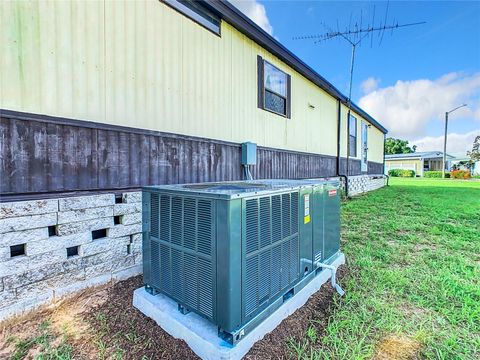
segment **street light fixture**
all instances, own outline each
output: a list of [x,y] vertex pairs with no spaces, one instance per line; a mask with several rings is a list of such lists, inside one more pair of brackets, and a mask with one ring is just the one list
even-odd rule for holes
[[442,171],[442,178],[445,178],[445,173],[446,155],[447,135],[448,121],[448,117],[450,112],[451,113],[463,107],[467,106],[467,104],[463,104],[445,113],[445,125],[444,144],[443,154]]

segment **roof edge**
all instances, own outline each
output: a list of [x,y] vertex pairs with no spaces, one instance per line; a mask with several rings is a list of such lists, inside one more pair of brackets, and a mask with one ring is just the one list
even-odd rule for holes
[[[384,155],[386,160],[408,159],[423,159],[438,158],[442,158],[443,156],[443,152],[439,152],[440,154],[436,156],[431,156],[438,152],[418,152],[420,153],[416,153],[394,154],[386,154]],[[447,153],[446,152],[446,157],[448,158],[455,159],[455,157]]]
[[[325,91],[348,106],[348,98],[322,76],[269,34],[262,29],[233,5],[224,0],[203,0],[206,4],[219,14],[221,18],[276,56],[299,73],[311,81]],[[356,112],[367,120],[384,134],[388,133],[388,130],[370,115],[356,104],[350,101],[352,111]]]

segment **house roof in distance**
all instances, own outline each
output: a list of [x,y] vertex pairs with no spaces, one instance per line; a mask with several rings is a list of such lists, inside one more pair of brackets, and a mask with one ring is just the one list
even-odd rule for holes
[[[414,159],[428,159],[443,158],[443,152],[439,151],[429,151],[425,152],[419,152],[403,154],[393,154],[385,155],[385,160],[389,160]],[[454,159],[455,157],[447,153],[446,156],[449,159]]]
[[[284,46],[272,36],[266,32],[234,6],[227,1],[223,0],[203,0],[202,3],[218,14],[218,16],[241,32],[276,56],[288,65],[325,91],[345,104],[348,104],[348,98],[323,77]],[[366,112],[353,102],[351,104],[352,110],[362,116],[383,133],[385,134],[389,131]]]

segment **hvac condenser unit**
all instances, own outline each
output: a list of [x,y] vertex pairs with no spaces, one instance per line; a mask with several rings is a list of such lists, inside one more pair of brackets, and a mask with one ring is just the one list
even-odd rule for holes
[[160,292],[174,299],[182,312],[193,311],[217,325],[221,336],[232,344],[236,342],[315,277],[319,262],[328,263],[333,260],[339,249],[339,206],[339,181],[307,181],[260,180],[252,181],[209,183],[147,187],[143,188],[143,248],[144,280],[146,288],[150,293]]

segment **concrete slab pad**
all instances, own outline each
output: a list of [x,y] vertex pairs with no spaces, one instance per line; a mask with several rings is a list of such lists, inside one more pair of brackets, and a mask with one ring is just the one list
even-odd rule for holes
[[[331,271],[324,270],[294,296],[283,304],[258,326],[248,334],[237,344],[233,346],[220,338],[216,326],[195,313],[184,315],[178,311],[177,303],[163,294],[153,295],[147,293],[143,287],[135,290],[132,304],[144,314],[154,320],[168,333],[174,337],[184,340],[195,353],[204,360],[211,359],[234,360],[241,359],[251,348],[257,342],[274,329],[285,319],[306,303],[310,296],[319,290],[322,285],[330,279]],[[340,253],[332,264],[337,267],[345,263],[344,253]]]

